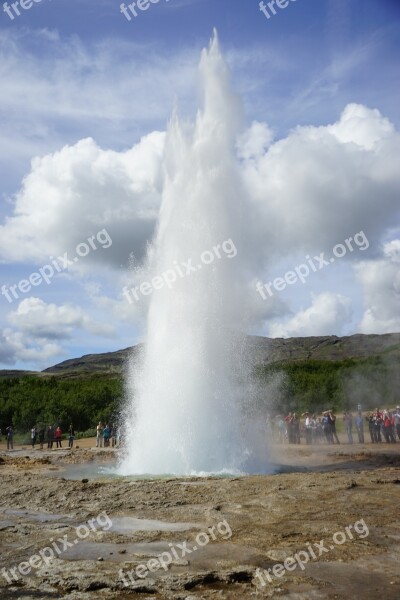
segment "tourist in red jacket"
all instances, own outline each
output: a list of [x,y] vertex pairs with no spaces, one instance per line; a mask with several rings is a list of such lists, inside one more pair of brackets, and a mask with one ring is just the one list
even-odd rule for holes
[[55,434],[54,438],[56,442],[56,448],[62,448],[61,437],[62,439],[62,431],[60,427],[61,426],[58,426],[55,432]]

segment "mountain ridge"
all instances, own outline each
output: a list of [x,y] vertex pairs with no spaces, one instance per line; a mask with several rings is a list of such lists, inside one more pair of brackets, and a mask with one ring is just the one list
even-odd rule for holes
[[[356,334],[349,336],[319,336],[288,338],[268,338],[260,336],[248,336],[246,351],[253,353],[257,364],[289,363],[305,360],[323,360],[330,361],[350,359],[358,359],[387,354],[396,355],[400,360],[400,333],[390,333],[388,334]],[[48,376],[75,377],[90,375],[121,375],[129,358],[137,356],[144,345],[139,344],[134,346],[111,352],[84,355],[80,357],[69,359],[40,371],[0,370],[0,377],[18,377],[32,375]]]

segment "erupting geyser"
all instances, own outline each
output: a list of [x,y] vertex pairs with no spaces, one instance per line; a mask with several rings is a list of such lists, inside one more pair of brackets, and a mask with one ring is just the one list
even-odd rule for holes
[[193,126],[183,123],[174,114],[168,130],[164,159],[165,178],[158,227],[148,255],[146,281],[170,271],[171,283],[152,293],[149,307],[145,348],[139,361],[131,367],[128,386],[130,400],[125,417],[126,454],[119,468],[120,474],[191,474],[227,472],[261,472],[267,460],[263,431],[250,417],[246,405],[250,398],[246,385],[251,365],[245,360],[244,309],[241,299],[244,290],[241,227],[243,193],[235,153],[235,144],[241,121],[240,103],[230,89],[229,72],[221,53],[215,33],[209,49],[202,52],[200,67],[204,90],[204,105]]

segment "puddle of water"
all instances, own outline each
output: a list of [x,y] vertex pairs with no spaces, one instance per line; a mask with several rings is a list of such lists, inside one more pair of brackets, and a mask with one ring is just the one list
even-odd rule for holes
[[149,542],[126,544],[100,543],[81,541],[76,545],[66,550],[61,556],[62,560],[76,561],[83,560],[97,560],[101,557],[104,561],[117,562],[124,562],[134,560],[140,560],[144,558],[156,556],[170,549],[168,542]]
[[[112,523],[111,527],[107,530],[113,533],[124,534],[139,532],[154,532],[158,531],[165,532],[181,532],[193,529],[202,529],[206,525],[197,523],[185,522],[169,522],[137,518],[128,516],[118,516],[111,515],[110,519]],[[62,525],[69,526],[64,522],[71,523],[71,518],[64,515],[29,511],[21,509],[5,509],[0,512],[3,516],[18,517],[18,523],[22,518],[30,521],[34,521],[42,523],[54,522],[58,522]],[[15,525],[14,521],[8,520],[0,520],[0,530]]]
[[[174,479],[185,479],[185,476],[179,476],[172,474],[166,474],[158,475],[150,474],[123,476],[117,472],[117,464],[108,462],[107,464],[95,463],[88,463],[65,465],[60,464],[58,472],[48,473],[52,477],[61,477],[68,480],[80,480],[85,478],[93,481],[98,480],[123,479],[131,482],[167,480]],[[237,477],[237,475],[224,473],[219,474],[211,474],[204,473],[197,475],[186,476],[190,480],[197,476],[218,479]]]
[[202,548],[198,548],[186,557],[192,566],[197,569],[207,570],[212,569],[219,563],[227,563],[231,565],[246,564],[259,566],[260,562],[263,558],[260,554],[259,550],[251,547],[243,546],[223,539],[219,541],[211,542]]
[[171,523],[162,521],[141,519],[123,516],[124,517],[111,516],[112,525],[109,531],[122,534],[131,532],[146,531],[166,531],[170,532],[175,531],[179,532],[186,531],[190,529],[201,529],[205,527],[204,524],[186,523]]
[[[164,552],[171,552],[170,543],[164,542],[145,542],[122,544],[80,541],[77,545],[67,549],[60,558],[68,561],[91,560],[97,561],[100,557],[105,561],[117,563],[122,562],[146,561],[150,558],[157,556]],[[213,569],[218,562],[233,564],[249,564],[258,565],[260,560],[259,552],[255,549],[241,546],[226,541],[210,543],[206,547],[194,549],[182,559],[197,569]],[[179,547],[175,544],[182,543],[183,539],[174,542],[179,557],[180,553]],[[187,553],[193,546],[189,545],[186,549]]]
[[275,464],[270,466],[272,470],[271,474],[275,475],[278,474],[283,474],[298,473],[309,472],[310,470],[309,468],[301,466],[286,465],[280,464]]
[[[117,462],[99,463],[90,462],[86,463],[65,465],[60,464],[58,472],[49,473],[49,476],[56,477],[61,477],[68,480],[79,480],[83,479],[96,480],[124,479],[126,481],[136,482],[143,481],[154,481],[172,479],[189,480],[188,483],[199,486],[202,482],[193,481],[194,477],[212,479],[228,479],[240,477],[247,477],[248,475],[244,473],[229,473],[225,472],[217,473],[196,473],[186,476],[179,476],[172,474],[167,474],[157,475],[151,474],[122,476],[117,471]],[[277,464],[270,464],[268,468],[269,474],[273,475],[283,473],[289,473],[306,472],[310,470],[305,467]]]
[[107,464],[89,462],[87,463],[64,465],[60,464],[58,472],[49,473],[49,476],[58,478],[61,477],[68,480],[77,480],[88,479],[93,481],[104,480],[122,479],[133,482],[146,481],[165,480],[175,478],[175,476],[166,474],[158,476],[156,475],[143,475],[121,476],[117,471],[117,464],[108,462]]
[[5,509],[3,512],[4,515],[23,517],[29,520],[38,521],[41,523],[46,523],[46,522],[62,520],[69,519],[65,515],[53,514],[44,513],[40,512],[27,511],[22,509]]
[[110,466],[110,462],[106,464],[89,462],[88,463],[65,465],[60,463],[57,468],[57,472],[50,472],[48,476],[57,478],[61,477],[68,480],[80,480],[85,478],[95,480],[119,478],[115,471],[116,465]]

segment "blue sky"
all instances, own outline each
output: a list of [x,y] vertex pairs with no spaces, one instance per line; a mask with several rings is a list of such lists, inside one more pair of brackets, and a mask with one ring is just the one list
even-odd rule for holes
[[[110,250],[99,248],[69,273],[62,273],[11,304],[0,295],[0,368],[42,368],[76,355],[119,349],[142,339],[143,315],[131,314],[121,298],[121,288],[127,276],[131,252],[140,258],[153,230],[159,204],[157,181],[164,132],[175,102],[184,118],[193,119],[200,102],[197,67],[201,51],[217,27],[221,48],[231,70],[233,87],[243,102],[245,127],[256,121],[268,127],[272,138],[264,144],[267,155],[254,158],[242,168],[266,224],[254,246],[254,272],[260,281],[268,281],[302,262],[306,253],[326,251],[361,229],[368,230],[370,245],[367,253],[354,252],[335,268],[279,296],[274,307],[256,306],[253,332],[263,335],[307,335],[377,333],[399,330],[398,292],[399,182],[393,160],[398,147],[399,113],[399,86],[400,3],[395,0],[295,0],[268,20],[259,9],[259,0],[161,0],[129,22],[121,13],[119,0],[41,0],[12,20],[0,11],[0,40],[2,89],[0,143],[1,202],[0,207],[0,284],[14,285],[48,262],[49,257],[75,248],[76,244],[106,227],[115,240]],[[261,206],[260,187],[271,176],[266,189],[275,191],[284,211],[291,213],[292,192],[286,185],[300,190],[295,209],[300,227]],[[281,238],[272,246],[269,223],[280,222]],[[307,169],[312,164],[326,179],[311,184]],[[341,144],[324,154],[331,135]],[[275,182],[284,165],[288,165],[280,185]],[[325,197],[331,216],[320,211]],[[138,190],[129,208],[129,189]],[[254,143],[261,143],[255,128],[251,133]],[[320,319],[326,301],[329,318]],[[274,163],[274,153],[283,153],[279,164]],[[349,150],[352,143],[358,144],[358,153]],[[359,107],[350,109],[341,120],[347,105]],[[139,139],[150,134],[154,136],[142,143]]]

